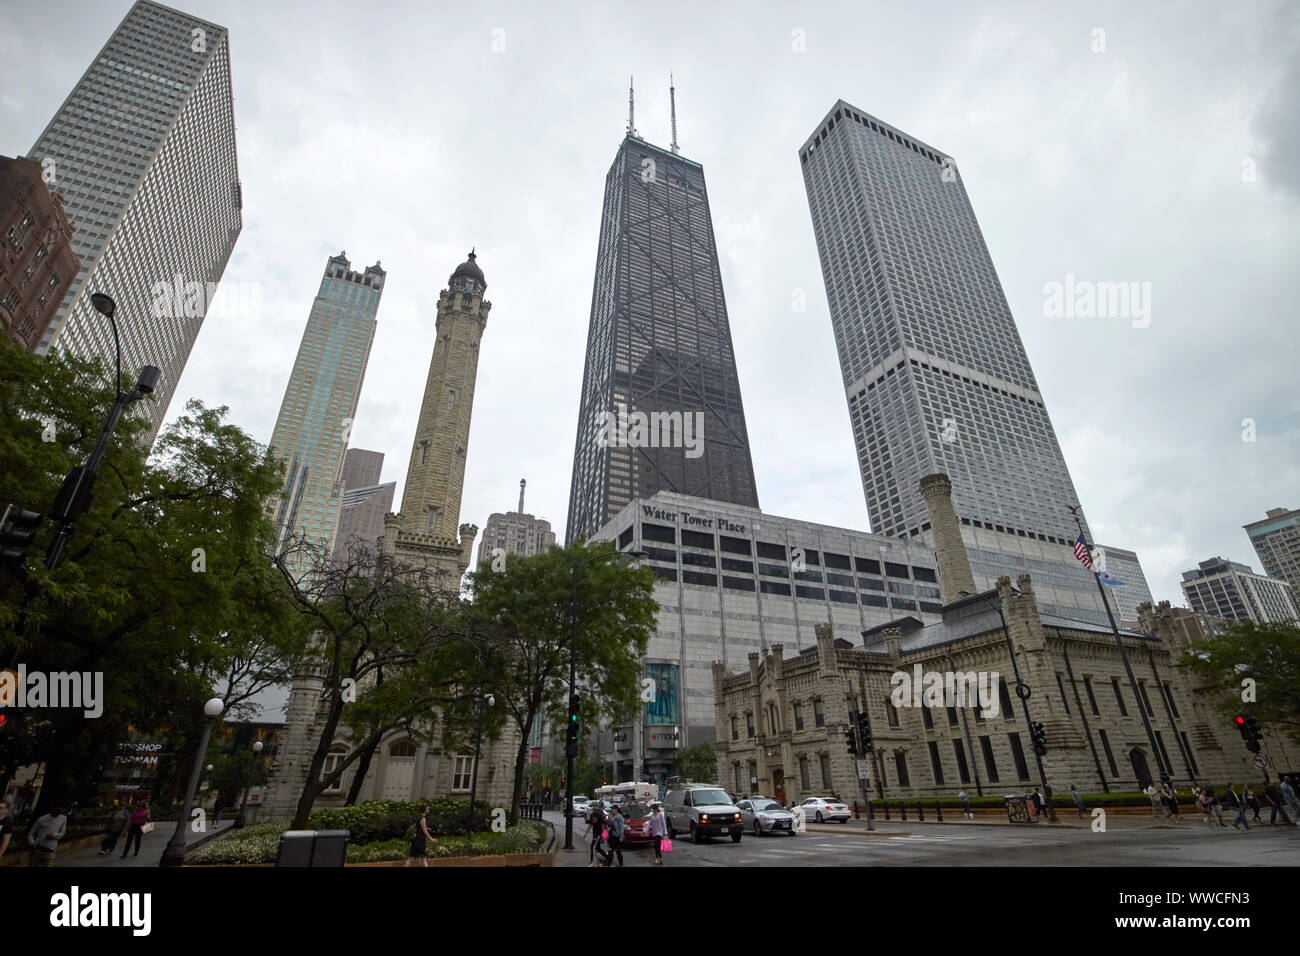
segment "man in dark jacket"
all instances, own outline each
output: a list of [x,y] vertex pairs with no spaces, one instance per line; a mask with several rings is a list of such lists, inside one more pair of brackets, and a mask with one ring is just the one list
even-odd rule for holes
[[590,835],[592,839],[588,867],[596,866],[596,858],[598,854],[603,858],[605,854],[601,849],[602,839],[601,835],[607,823],[603,807],[600,801],[595,801],[589,813],[588,820],[588,829],[583,838]]

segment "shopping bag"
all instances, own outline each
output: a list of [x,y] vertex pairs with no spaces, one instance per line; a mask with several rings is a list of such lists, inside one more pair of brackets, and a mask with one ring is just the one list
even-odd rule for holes
[[672,844],[671,840],[666,839],[661,841],[661,851],[666,853],[672,851]]
[[141,830],[142,834],[148,834],[154,832],[154,825],[152,822],[148,822],[141,825]]

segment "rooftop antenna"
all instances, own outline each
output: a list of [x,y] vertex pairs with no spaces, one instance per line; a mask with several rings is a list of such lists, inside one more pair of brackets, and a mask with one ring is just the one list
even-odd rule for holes
[[629,111],[627,132],[629,136],[637,136],[636,130],[634,124],[634,100],[633,77],[629,78]]
[[518,510],[520,514],[524,514],[524,500],[526,481],[525,479],[520,479],[520,492]]
[[675,88],[673,84],[673,77],[670,72],[670,101],[671,123],[671,152],[678,155],[679,151],[677,140],[677,130],[675,108]]

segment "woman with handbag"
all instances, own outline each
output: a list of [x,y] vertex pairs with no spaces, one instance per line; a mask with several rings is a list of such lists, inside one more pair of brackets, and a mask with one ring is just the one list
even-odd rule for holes
[[126,858],[134,841],[135,848],[134,855],[138,857],[143,834],[153,831],[153,824],[150,819],[148,798],[146,798],[132,811],[126,842],[121,856],[122,860]]
[[661,805],[655,803],[650,819],[650,833],[654,837],[655,857],[655,865],[663,865],[662,855],[663,844],[667,839],[667,824]]

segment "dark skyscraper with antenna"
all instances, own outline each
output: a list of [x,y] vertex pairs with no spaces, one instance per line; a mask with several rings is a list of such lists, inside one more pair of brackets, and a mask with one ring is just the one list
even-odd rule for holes
[[663,490],[758,508],[758,503],[741,396],[702,165],[677,153],[674,89],[671,149],[648,144],[636,131],[630,87],[628,128],[606,179],[568,514],[566,540],[589,537],[631,500]]

